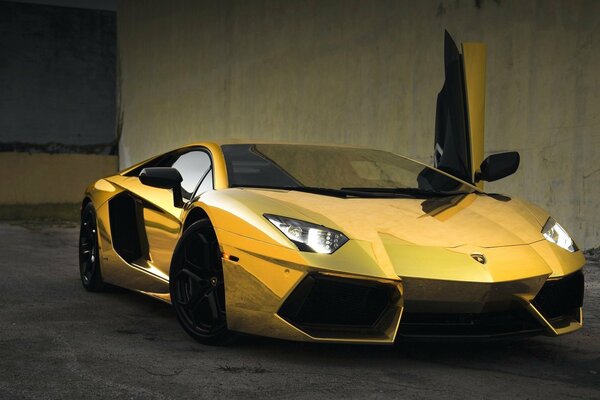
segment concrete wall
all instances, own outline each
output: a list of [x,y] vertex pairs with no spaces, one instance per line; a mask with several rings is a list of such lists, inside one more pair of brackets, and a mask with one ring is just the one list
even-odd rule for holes
[[517,195],[548,208],[586,248],[600,245],[600,168],[598,162],[600,139],[600,2],[595,0],[533,1],[514,0],[366,1],[357,0],[303,1],[254,0],[224,1],[186,1],[148,0],[143,2],[121,1],[118,6],[118,33],[123,133],[120,145],[121,167],[188,142],[216,138],[268,139],[357,144],[392,150],[427,162],[431,161],[436,95],[443,82],[443,29],[448,29],[458,42],[481,41],[488,45],[488,63],[485,153],[516,149],[522,154],[522,165],[517,174],[500,182],[487,185],[487,189]]
[[95,180],[115,173],[118,166],[118,157],[109,155],[69,154],[17,153],[0,153],[0,182],[2,182],[2,189],[0,193],[0,205],[11,204],[69,203],[81,202],[86,187]]
[[118,171],[118,161],[116,156],[92,154],[45,154],[45,152],[62,153],[109,153],[114,149],[115,133],[116,12],[0,1],[0,121],[0,204],[76,203],[81,201],[85,187],[94,180]]
[[115,12],[0,1],[0,111],[0,143],[22,142],[29,143],[56,143],[74,145],[109,143],[115,139],[115,60],[116,34]]

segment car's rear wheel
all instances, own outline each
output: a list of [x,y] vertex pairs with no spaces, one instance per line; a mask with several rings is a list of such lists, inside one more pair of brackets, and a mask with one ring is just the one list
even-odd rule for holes
[[233,337],[233,333],[227,329],[225,302],[225,290],[220,250],[214,229],[207,218],[194,223],[187,228],[177,245],[173,257],[170,270],[170,290],[171,300],[179,321],[186,332],[195,339],[203,344],[220,345],[230,342]]
[[83,209],[81,215],[81,221],[79,243],[79,255],[80,277],[84,288],[89,291],[103,291],[107,287],[102,278],[100,264],[100,259],[98,241],[96,212],[92,203],[88,203]]

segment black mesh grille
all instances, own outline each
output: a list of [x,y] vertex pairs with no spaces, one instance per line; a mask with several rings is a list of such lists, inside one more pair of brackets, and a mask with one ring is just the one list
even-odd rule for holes
[[582,270],[559,279],[546,282],[532,302],[535,307],[540,311],[545,318],[551,319],[563,316],[567,314],[573,314],[575,310],[582,306],[583,302],[584,284],[584,278]]
[[541,331],[543,327],[526,310],[518,308],[501,312],[476,314],[468,313],[417,313],[405,312],[400,323],[399,335],[407,336],[422,336],[463,337],[507,335]]
[[393,286],[369,281],[351,279],[318,275],[308,275],[297,287],[288,298],[279,311],[279,315],[290,322],[304,328],[370,328],[374,326],[385,311],[392,304],[395,289]]

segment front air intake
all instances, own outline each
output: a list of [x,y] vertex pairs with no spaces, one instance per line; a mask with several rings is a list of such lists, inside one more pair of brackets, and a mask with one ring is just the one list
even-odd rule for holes
[[360,331],[374,329],[378,322],[389,308],[396,304],[397,289],[391,285],[373,281],[345,278],[334,276],[311,274],[306,277],[294,290],[283,304],[278,313],[284,319],[308,333],[330,329],[335,329],[345,331]]
[[417,337],[422,338],[488,338],[540,333],[543,329],[542,325],[529,313],[521,308],[512,308],[504,311],[483,313],[422,313],[404,312],[398,333],[405,338]]
[[584,276],[582,270],[559,279],[547,281],[532,302],[533,306],[548,320],[574,314],[583,305],[584,285]]

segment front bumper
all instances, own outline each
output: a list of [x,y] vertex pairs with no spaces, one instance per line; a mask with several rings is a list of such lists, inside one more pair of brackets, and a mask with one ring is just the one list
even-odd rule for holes
[[[402,254],[395,254],[394,260],[404,257],[407,266],[423,264],[422,269],[411,277],[400,274],[402,268],[377,261],[370,243],[351,240],[334,254],[325,256],[288,249],[240,236],[218,231],[223,253],[235,255],[235,261],[224,257],[223,264],[226,292],[227,322],[230,330],[264,336],[300,341],[393,344],[397,336],[405,338],[482,338],[487,339],[526,334],[558,335],[574,331],[582,326],[581,307],[583,292],[583,277],[579,258],[573,257],[565,262],[571,272],[547,278],[560,268],[550,268],[540,257],[528,255],[526,246],[488,250],[490,261],[483,266],[471,258],[469,248],[463,253],[445,250],[418,251],[414,246],[405,246]],[[383,288],[384,295],[373,294],[370,288]],[[528,267],[514,269],[517,262]],[[440,263],[451,263],[443,268]]]
[[227,260],[225,270],[230,282],[243,283],[243,288],[229,287],[227,294],[229,326],[232,330],[286,339],[303,341],[390,344],[398,340],[490,340],[541,334],[556,336],[572,332],[582,327],[583,275],[581,270],[564,277],[546,280],[545,276],[508,282],[490,283],[458,282],[406,279],[401,281],[314,271],[298,274],[296,284],[289,284],[289,290],[281,290],[281,296],[275,296],[275,292],[257,280],[249,277],[244,268]]
[[[546,281],[546,277],[538,277],[508,282],[492,283],[452,282],[408,279],[403,281],[403,290],[389,283],[321,274],[309,274],[288,297],[279,310],[278,315],[295,327],[315,338],[350,338],[390,340],[397,334],[399,339],[438,340],[487,340],[543,334],[554,336],[572,332],[582,327],[582,310],[584,278],[581,270],[567,276]],[[399,329],[394,332],[398,322],[395,317],[401,315]],[[400,300],[404,292],[403,304]]]

